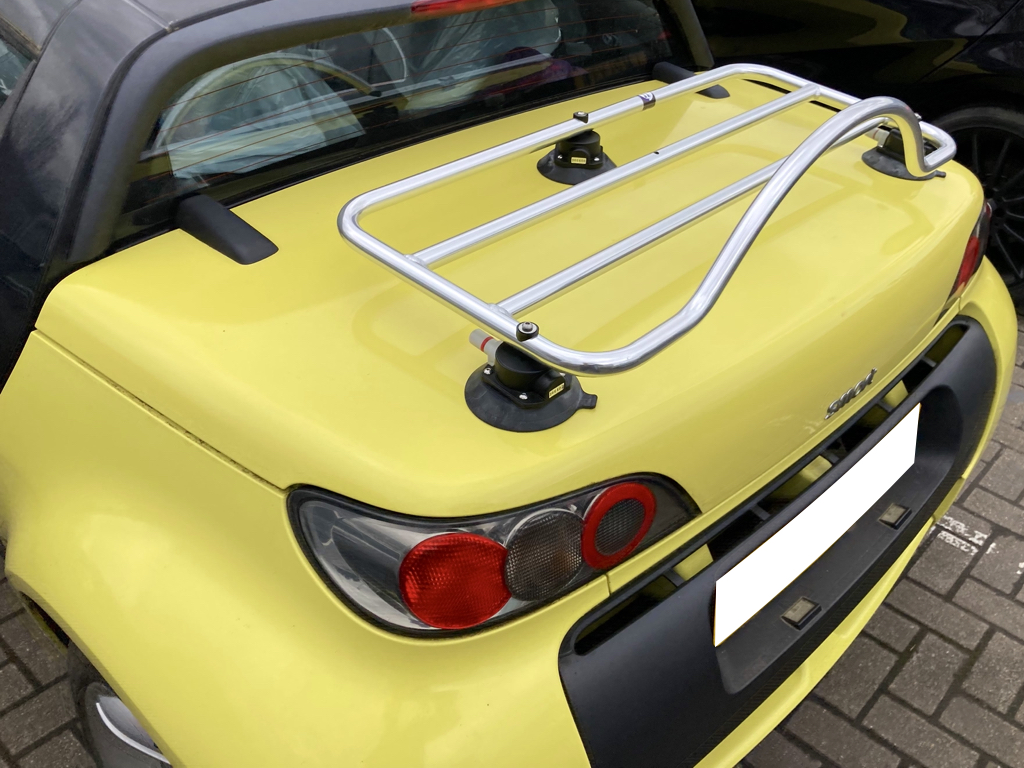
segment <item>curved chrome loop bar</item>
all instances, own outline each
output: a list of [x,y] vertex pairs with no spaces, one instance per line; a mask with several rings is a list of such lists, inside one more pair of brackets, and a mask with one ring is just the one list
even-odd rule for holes
[[[347,240],[400,275],[487,329],[490,333],[523,348],[537,358],[557,368],[583,376],[619,373],[641,364],[687,333],[706,316],[772,213],[803,174],[829,149],[842,145],[884,123],[902,132],[907,169],[915,176],[924,177],[955,156],[956,145],[946,132],[923,122],[900,100],[880,96],[863,101],[767,66],[739,64],[722,67],[592,112],[585,126],[576,118],[354,197],[339,213],[338,228]],[[842,109],[812,133],[792,154],[722,189],[667,218],[498,303],[491,305],[433,272],[430,266],[465,253],[497,236],[524,225],[715,140],[812,98]],[[414,254],[403,254],[360,228],[358,219],[367,211],[455,177],[546,147],[567,136],[735,76],[751,77],[796,90],[659,150]],[[669,234],[764,184],[743,216],[694,294],[677,314],[634,341],[618,349],[601,352],[585,352],[564,347],[541,335],[523,342],[516,341],[516,313],[547,300],[635,254]],[[937,147],[926,155],[924,138]]]

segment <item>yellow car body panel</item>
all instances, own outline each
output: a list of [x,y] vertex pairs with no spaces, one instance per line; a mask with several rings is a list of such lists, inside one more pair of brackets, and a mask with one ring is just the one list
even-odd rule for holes
[[[475,636],[449,640],[409,639],[371,627],[338,602],[313,571],[292,537],[282,492],[196,439],[37,332],[33,335],[0,402],[0,484],[10,546],[6,566],[15,585],[38,602],[66,628],[145,723],[177,767],[200,768],[241,764],[261,768],[350,764],[429,766],[586,766],[587,761],[560,684],[557,666],[558,644],[577,618],[610,594],[603,578],[531,615]],[[920,535],[829,639],[754,714],[701,763],[701,768],[730,766],[772,728],[813,687],[852,640],[891,587],[921,539]],[[1016,349],[1016,320],[998,275],[986,261],[959,305],[984,326],[996,351],[999,373],[997,398],[1005,397]],[[945,512],[962,483],[957,483],[935,515]],[[985,438],[998,420],[999,407],[994,409]]]
[[[37,328],[175,422],[279,488],[309,483],[394,512],[439,517],[487,513],[531,503],[630,472],[657,472],[678,480],[705,511],[759,486],[791,455],[817,442],[842,419],[824,421],[827,405],[876,367],[880,375],[862,397],[869,399],[937,322],[981,205],[981,187],[971,173],[950,162],[946,178],[912,184],[873,171],[859,157],[872,143],[864,138],[830,153],[814,166],[774,215],[707,319],[663,354],[627,374],[583,381],[599,398],[598,410],[579,413],[555,431],[526,434],[497,432],[466,409],[463,385],[484,357],[466,341],[473,325],[359,253],[339,236],[335,222],[340,206],[361,192],[553,123],[576,109],[591,110],[645,89],[649,84],[626,87],[536,110],[397,151],[257,199],[234,210],[278,244],[280,252],[258,264],[242,267],[178,230],[150,240],[76,272],[56,286],[41,312]],[[808,103],[443,266],[442,273],[486,298],[498,300],[784,155],[833,112]],[[699,282],[747,204],[747,197],[528,316],[556,340],[595,349],[616,347],[678,310]],[[425,245],[560,189],[537,173],[533,157],[512,161],[366,216],[368,229],[401,249]],[[619,164],[777,96],[769,89],[738,79],[727,81],[730,99],[683,97],[606,127],[601,136]]]
[[[804,455],[847,418],[824,419],[829,403],[875,368],[879,373],[861,397],[871,399],[960,312],[979,320],[997,355],[998,386],[986,438],[1008,390],[1017,326],[1005,289],[986,262],[962,298],[946,301],[983,199],[977,179],[952,162],[943,179],[910,183],[878,174],[859,159],[873,143],[860,139],[823,157],[780,207],[705,322],[661,355],[626,375],[584,381],[600,402],[549,433],[500,433],[477,420],[464,405],[463,385],[484,358],[466,342],[472,326],[357,252],[339,237],[334,220],[343,203],[366,190],[648,89],[642,83],[553,105],[413,146],[281,190],[234,209],[281,247],[271,259],[243,268],[178,230],[159,236],[72,273],[54,288],[0,401],[0,531],[10,542],[6,565],[13,582],[57,619],[138,715],[177,768],[320,766],[586,766],[587,759],[559,678],[558,646],[578,619]],[[334,596],[303,555],[287,517],[286,489],[308,483],[396,512],[429,516],[472,515],[515,507],[631,472],[661,473],[685,486],[705,514],[617,569],[534,613],[470,637],[414,640],[373,627]],[[832,113],[809,103],[442,267],[445,275],[495,301],[784,155]],[[592,350],[618,346],[676,311],[695,287],[745,207],[742,200],[645,252],[629,263],[531,314],[553,338]],[[424,246],[554,191],[530,160],[503,165],[367,216],[367,229],[403,249]],[[729,100],[684,97],[603,130],[604,145],[620,164],[774,97],[774,91],[732,79]],[[909,559],[920,535],[861,604],[789,680],[700,765],[728,765],[766,733],[815,683],[861,628]]]
[[[583,766],[587,764],[557,673],[560,640],[580,615],[608,596],[602,579],[525,619],[484,635],[452,640],[413,640],[374,628],[341,606],[314,572],[294,539],[286,514],[284,494],[219,456],[95,373],[41,335],[34,334],[0,402],[0,423],[6,447],[0,472],[10,545],[6,565],[12,581],[60,622],[152,732],[175,766],[194,768],[367,765],[388,766]],[[511,723],[531,737],[516,739]]]

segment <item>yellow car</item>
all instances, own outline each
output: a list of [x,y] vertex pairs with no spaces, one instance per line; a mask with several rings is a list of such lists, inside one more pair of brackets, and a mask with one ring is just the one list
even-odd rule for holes
[[844,651],[894,584],[929,526],[949,508],[994,427],[1009,387],[1018,334],[1006,287],[983,255],[991,209],[948,135],[893,98],[858,99],[763,65],[714,66],[688,0],[423,0],[400,2],[301,0],[0,0],[0,369],[0,528],[7,574],[39,620],[67,647],[73,695],[100,768],[575,767],[732,766],[798,703]]

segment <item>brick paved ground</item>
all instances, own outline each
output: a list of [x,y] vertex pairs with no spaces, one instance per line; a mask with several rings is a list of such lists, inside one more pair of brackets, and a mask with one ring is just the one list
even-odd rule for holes
[[[1014,383],[1003,421],[957,504],[927,537],[914,561],[883,607],[815,691],[743,761],[742,768],[1024,768],[1024,366],[1024,318],[1022,322]],[[67,695],[63,661],[2,580],[0,584],[0,768],[96,768],[81,748],[81,733]]]
[[95,768],[93,761],[87,756],[81,745],[81,733],[67,689],[65,660],[53,641],[46,636],[25,610],[4,579],[0,584],[0,768]]

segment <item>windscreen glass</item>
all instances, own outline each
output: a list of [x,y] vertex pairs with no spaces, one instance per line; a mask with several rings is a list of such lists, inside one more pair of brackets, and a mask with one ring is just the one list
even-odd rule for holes
[[182,88],[162,112],[137,167],[118,234],[128,236],[168,217],[176,198],[215,187],[217,197],[229,198],[360,160],[427,137],[584,92],[649,78],[653,64],[672,57],[676,41],[668,15],[650,0],[523,0],[495,7],[322,40],[242,60],[204,74]]

